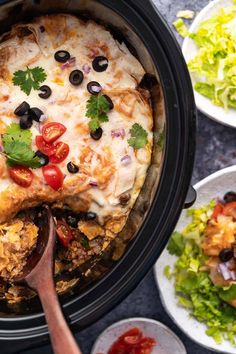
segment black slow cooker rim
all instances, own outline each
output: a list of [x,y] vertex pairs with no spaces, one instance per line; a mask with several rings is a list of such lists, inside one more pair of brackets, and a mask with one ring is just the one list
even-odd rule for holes
[[[165,101],[167,109],[167,118],[176,117],[176,121],[167,121],[166,151],[162,173],[157,194],[147,217],[137,235],[136,240],[140,240],[140,235],[146,233],[152,235],[148,241],[143,238],[145,244],[140,253],[140,242],[134,242],[123,258],[108,275],[86,292],[63,306],[70,323],[74,324],[79,320],[78,328],[84,328],[99,318],[122,300],[136,286],[156,260],[166,243],[179,217],[189,185],[193,167],[195,144],[195,123],[196,115],[191,83],[183,57],[174,36],[158,12],[150,3],[145,4],[145,13],[143,2],[132,0],[128,2],[122,0],[118,1],[100,0],[101,3],[115,11],[129,23],[136,33],[139,27],[143,32],[138,34],[144,42],[157,65],[156,48],[150,48],[153,44],[147,33],[155,35],[164,50],[167,61],[161,65],[158,62],[158,67],[163,66],[168,67],[168,72],[160,72],[160,76],[164,89]],[[0,318],[0,339],[20,339],[31,338],[47,334],[47,328],[44,322],[44,315],[40,313],[35,315],[18,316],[14,318]],[[162,226],[161,230],[157,230],[160,226],[154,216],[157,212],[156,207],[160,204],[166,205],[162,212],[162,217],[165,222]],[[93,300],[95,289],[98,296],[97,300]],[[79,300],[81,309],[77,309]],[[128,272],[125,268],[129,265]],[[173,192],[174,198],[170,197]],[[120,279],[120,274],[124,275]],[[179,128],[179,137],[177,133]]]

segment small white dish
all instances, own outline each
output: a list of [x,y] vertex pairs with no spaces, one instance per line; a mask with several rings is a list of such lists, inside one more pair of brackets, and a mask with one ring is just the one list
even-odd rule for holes
[[[224,340],[221,345],[216,344],[212,337],[207,336],[205,332],[207,328],[205,324],[199,322],[194,317],[190,317],[188,310],[178,305],[178,301],[175,293],[174,284],[174,280],[168,280],[163,273],[165,266],[169,265],[172,270],[177,258],[169,254],[169,252],[165,249],[158,260],[154,267],[154,273],[159,290],[162,303],[166,311],[176,324],[189,338],[208,349],[227,354],[236,354],[236,348],[230,343]],[[193,206],[195,208],[208,204],[213,198],[221,197],[230,190],[235,190],[236,186],[236,166],[232,166],[219,171],[209,176],[198,183],[194,187],[197,192],[197,199]],[[191,220],[186,215],[186,211],[183,211],[176,227],[177,231],[181,232],[184,228]]]
[[[229,109],[227,112],[224,108],[216,106],[206,97],[205,97],[194,90],[195,101],[198,109],[203,113],[214,120],[220,123],[236,128],[236,109]],[[206,7],[202,9],[195,19],[190,27],[189,31],[193,33],[197,30],[199,26],[204,20],[208,19],[220,9],[229,7],[233,6],[233,0],[215,0],[210,2]],[[184,56],[187,63],[195,56],[198,50],[197,46],[193,40],[187,37],[183,42],[182,51]],[[194,89],[195,82],[194,77],[190,74],[191,76],[193,87]]]
[[145,318],[132,318],[120,321],[107,328],[98,338],[95,343],[91,352],[91,354],[107,354],[109,349],[116,340],[123,334],[127,331],[135,327],[137,327],[142,331],[144,335],[155,339],[158,344],[153,350],[151,354],[187,354],[184,346],[178,337],[167,327],[161,323],[157,321],[151,319]]

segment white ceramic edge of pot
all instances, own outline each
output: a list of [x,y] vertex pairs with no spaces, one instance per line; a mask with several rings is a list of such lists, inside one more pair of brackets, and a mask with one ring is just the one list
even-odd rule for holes
[[96,354],[95,350],[97,345],[99,341],[107,331],[118,327],[124,324],[135,322],[139,322],[148,323],[154,324],[163,328],[171,335],[174,337],[179,344],[183,351],[183,354],[187,354],[186,348],[178,336],[170,329],[167,326],[160,322],[156,320],[142,317],[133,317],[131,318],[125,319],[117,322],[113,324],[108,327],[99,335],[94,344],[91,350],[91,353],[89,354]]
[[[161,302],[165,310],[168,315],[180,330],[191,340],[197,344],[207,349],[218,353],[222,353],[222,348],[216,349],[201,343],[192,337],[176,320],[169,311],[167,307],[161,290],[160,291],[160,286],[158,278],[158,273],[156,265],[153,267],[153,271],[158,290],[160,296]],[[197,192],[199,188],[200,188],[207,183],[212,181],[212,180],[230,172],[235,172],[236,170],[236,165],[231,166],[218,171],[208,176],[194,185],[194,188]],[[225,354],[232,354],[232,352],[224,351],[223,352]]]
[[[199,110],[204,114],[215,121],[221,124],[235,128],[236,126],[235,109],[229,109],[228,111],[230,115],[229,117],[223,107],[215,106],[208,98],[201,95],[195,91],[193,86],[196,105]],[[209,18],[209,13],[215,9],[213,8],[222,6],[226,3],[230,4],[231,2],[233,6],[232,0],[213,0],[201,10],[194,20],[189,29],[190,32],[195,32],[199,25],[204,19]],[[183,42],[182,49],[183,55],[187,63],[189,58],[190,52],[192,52],[191,48],[194,44],[193,40],[187,36]],[[193,85],[193,80],[190,73],[190,75]]]

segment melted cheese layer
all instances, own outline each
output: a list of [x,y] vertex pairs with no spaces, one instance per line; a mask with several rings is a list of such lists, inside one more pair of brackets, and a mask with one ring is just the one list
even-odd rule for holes
[[[66,160],[58,165],[65,177],[63,187],[57,192],[45,184],[41,169],[34,170],[35,177],[30,188],[23,188],[15,184],[9,177],[4,155],[0,155],[0,222],[6,222],[21,209],[34,206],[42,202],[61,202],[68,205],[76,211],[89,210],[97,213],[101,224],[105,224],[106,228],[112,232],[119,232],[123,227],[144,182],[151,157],[153,120],[151,108],[147,100],[137,88],[145,72],[138,61],[128,50],[125,44],[118,44],[106,29],[92,21],[85,23],[73,16],[63,14],[40,17],[28,24],[14,26],[10,34],[3,35],[0,47],[0,134],[4,133],[6,126],[13,122],[19,122],[13,111],[25,100],[33,107],[39,107],[48,119],[43,124],[50,122],[59,122],[65,125],[67,130],[59,140],[69,144],[70,152]],[[92,140],[88,126],[89,120],[86,116],[86,105],[90,95],[87,90],[87,84],[91,81],[98,81],[102,87],[102,93],[108,95],[114,103],[114,109],[108,114],[109,122],[102,124],[103,134],[99,141]],[[27,66],[31,68],[39,66],[47,72],[47,78],[44,83],[52,89],[52,95],[47,100],[39,98],[38,91],[34,91],[28,96],[12,83],[13,73],[18,70],[25,70]],[[135,151],[128,143],[130,129],[134,123],[139,123],[148,133],[148,144],[142,149]],[[67,50],[75,59],[75,64],[67,68],[54,60],[54,53],[59,50]],[[92,69],[92,60],[99,55],[107,57],[109,61],[108,69],[100,74]],[[76,69],[83,70],[85,79],[77,88],[69,83],[69,72]],[[31,129],[33,134],[33,150],[38,150],[34,142],[36,136],[41,134],[42,124],[35,123]],[[79,166],[79,173],[74,176],[69,173],[66,166],[71,161]],[[131,197],[126,206],[120,205],[119,197],[128,192]],[[126,135],[122,137],[111,136],[114,129],[124,129]],[[128,155],[132,161],[126,167],[122,163],[122,158]]]

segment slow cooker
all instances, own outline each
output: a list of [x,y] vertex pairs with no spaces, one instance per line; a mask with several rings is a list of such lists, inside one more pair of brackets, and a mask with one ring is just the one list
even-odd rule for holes
[[[62,0],[58,1],[50,0],[13,0],[0,2],[1,33],[6,32],[12,24],[46,13],[65,12],[75,14],[84,18],[92,18],[108,27],[117,39],[125,41],[132,53],[136,55],[152,79],[148,81],[150,85],[155,123],[154,134],[154,147],[152,163],[144,187],[125,228],[122,232],[121,238],[128,240],[127,249],[123,256],[115,258],[108,254],[93,267],[93,277],[85,284],[81,283],[70,292],[60,298],[66,316],[71,326],[74,331],[84,328],[97,320],[125,297],[137,285],[159,256],[176,224],[187,195],[193,167],[195,146],[196,114],[192,88],[187,68],[177,43],[167,25],[150,0]],[[18,342],[17,352],[28,345],[36,345],[48,339],[47,328],[38,298],[24,303],[10,305],[6,303],[0,303],[0,340],[11,343],[8,347],[13,348],[12,341]]]

